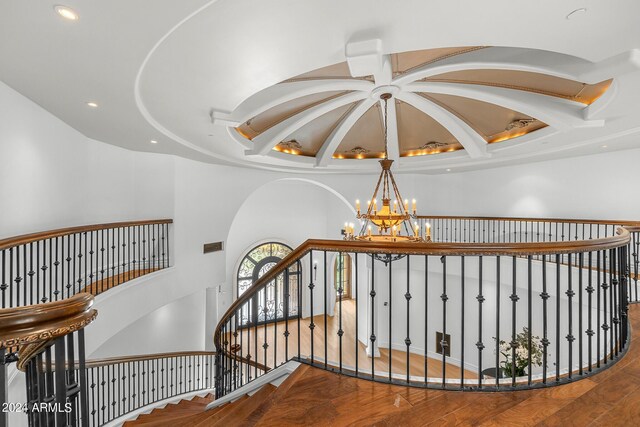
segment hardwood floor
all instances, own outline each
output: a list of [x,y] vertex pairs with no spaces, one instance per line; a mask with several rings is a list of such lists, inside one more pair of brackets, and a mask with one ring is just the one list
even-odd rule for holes
[[97,295],[107,290],[131,280],[159,270],[158,268],[154,268],[150,269],[142,269],[129,271],[88,284],[82,291],[90,293],[93,295]]
[[460,392],[397,386],[348,377],[303,364],[277,388],[267,387],[254,394],[205,412],[195,413],[190,408],[176,413],[177,405],[169,405],[168,409],[156,410],[152,417],[143,418],[139,424],[158,426],[337,426],[439,426],[443,425],[508,426],[640,426],[640,305],[630,306],[632,341],[627,354],[612,367],[596,375],[565,385],[543,389],[511,392]]
[[633,334],[630,350],[618,363],[597,375],[565,385],[537,390],[491,393],[441,391],[386,385],[342,376],[314,368],[303,366],[304,372],[283,396],[262,412],[261,416],[253,415],[254,425],[265,426],[300,425],[341,425],[420,426],[425,425],[544,426],[640,426],[640,306],[631,306],[630,313]]
[[[243,356],[251,355],[251,359],[270,367],[274,366],[274,356],[273,346],[277,338],[277,350],[275,357],[278,366],[286,360],[285,347],[289,358],[298,356],[298,319],[279,322],[275,325],[271,324],[241,330],[237,337],[228,334],[230,345],[239,344]],[[342,360],[343,368],[353,370],[356,365],[356,347],[359,372],[371,373],[371,359],[366,353],[366,346],[359,341],[356,346],[355,321],[355,300],[344,300],[342,304],[342,326],[344,333],[342,340]],[[314,362],[323,363],[326,359],[329,365],[339,369],[340,359],[340,341],[338,335],[340,323],[337,304],[335,316],[327,316],[327,354],[324,348],[324,315],[314,316],[313,320],[315,325],[313,333],[314,349]],[[311,359],[311,335],[309,327],[312,318],[300,319],[300,354],[303,359]],[[392,373],[405,376],[407,371],[407,361],[406,352],[393,349],[391,356]],[[409,374],[413,376],[424,378],[425,366],[425,357],[421,354],[410,353],[409,364]],[[374,357],[375,370],[378,375],[384,376],[389,370],[389,349],[380,348],[380,357]],[[428,377],[442,377],[442,361],[428,357],[427,364]],[[446,363],[446,378],[460,378],[460,366]],[[465,378],[470,379],[477,378],[477,373],[466,370]],[[290,334],[287,341],[284,335],[287,324]],[[268,346],[266,352],[263,347],[265,341]]]

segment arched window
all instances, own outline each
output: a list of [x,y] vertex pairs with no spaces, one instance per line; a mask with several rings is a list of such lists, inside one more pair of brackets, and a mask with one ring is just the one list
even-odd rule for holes
[[[299,297],[298,292],[301,275],[301,266],[299,262],[288,268],[288,274],[280,274],[274,281],[270,283],[251,300],[250,304],[243,309],[241,315],[241,325],[255,324],[254,318],[259,323],[271,322],[299,316]],[[250,250],[244,257],[240,263],[237,276],[237,286],[238,296],[240,296],[261,277],[292,251],[291,247],[278,242],[267,242],[259,245]]]

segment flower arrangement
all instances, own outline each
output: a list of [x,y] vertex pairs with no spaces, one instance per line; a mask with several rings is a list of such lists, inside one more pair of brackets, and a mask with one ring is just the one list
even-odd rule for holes
[[526,375],[526,370],[529,365],[529,352],[531,352],[531,362],[532,366],[542,366],[543,348],[541,340],[538,336],[531,336],[531,348],[529,351],[529,332],[528,328],[524,327],[522,332],[517,334],[514,341],[515,347],[515,359],[512,361],[513,351],[513,347],[511,342],[506,342],[502,339],[499,343],[499,348],[500,354],[506,359],[501,362],[501,366],[505,376],[512,377],[515,369],[515,376],[522,376]]

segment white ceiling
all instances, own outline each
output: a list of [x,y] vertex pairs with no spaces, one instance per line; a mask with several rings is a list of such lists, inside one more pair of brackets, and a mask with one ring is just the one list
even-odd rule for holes
[[[553,126],[504,143],[492,155],[471,157],[464,152],[399,160],[398,170],[438,173],[450,167],[459,170],[493,167],[507,163],[542,160],[639,146],[640,126],[640,51],[639,1],[635,0],[600,1],[548,0],[518,5],[508,0],[469,2],[409,0],[401,2],[361,0],[315,2],[295,0],[250,1],[246,0],[153,0],[65,1],[81,18],[76,22],[65,21],[55,14],[53,1],[0,0],[0,79],[91,138],[135,150],[169,153],[205,161],[228,163],[279,170],[325,172],[378,170],[375,160],[338,161],[319,168],[314,162],[302,163],[283,156],[246,156],[246,147],[231,137],[227,126],[211,123],[212,110],[220,117],[233,117],[234,111],[254,95],[288,78],[346,60],[345,47],[351,42],[380,39],[383,54],[452,46],[491,46],[535,49],[563,54],[550,56],[549,68],[559,73],[579,75],[589,80],[614,77],[614,85],[603,97],[581,113],[585,122],[599,123],[595,126]],[[565,15],[584,6],[588,11],[568,21]],[[99,103],[97,110],[86,107],[88,100]]]

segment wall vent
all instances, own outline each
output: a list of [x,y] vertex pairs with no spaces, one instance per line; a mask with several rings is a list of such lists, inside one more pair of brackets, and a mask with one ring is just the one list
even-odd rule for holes
[[204,244],[203,251],[204,254],[212,252],[222,251],[223,249],[223,242],[215,242],[213,243],[208,243]]

